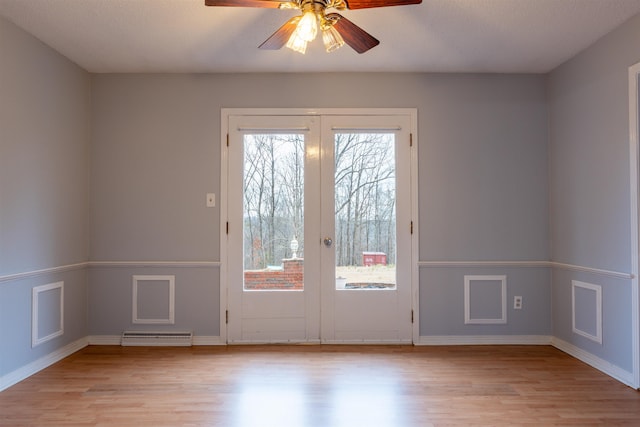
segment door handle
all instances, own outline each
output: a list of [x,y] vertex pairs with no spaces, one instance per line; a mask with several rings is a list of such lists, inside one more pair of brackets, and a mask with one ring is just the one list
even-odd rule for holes
[[328,237],[325,237],[323,240],[324,245],[328,248],[330,248],[331,247],[333,242],[332,238]]

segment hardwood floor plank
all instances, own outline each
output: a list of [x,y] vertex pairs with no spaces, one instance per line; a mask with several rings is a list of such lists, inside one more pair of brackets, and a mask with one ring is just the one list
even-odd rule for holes
[[277,346],[177,347],[124,347],[90,346],[0,393],[0,426],[238,426],[311,427],[482,426],[591,426],[640,425],[640,393],[554,348],[545,346],[461,346],[439,347],[385,346]]

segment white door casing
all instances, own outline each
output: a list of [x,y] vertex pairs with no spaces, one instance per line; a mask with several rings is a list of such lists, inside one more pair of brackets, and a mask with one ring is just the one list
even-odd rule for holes
[[[417,271],[417,150],[410,137],[416,139],[416,109],[335,109],[313,110],[289,109],[222,109],[222,140],[230,142],[222,147],[221,201],[225,201],[221,213],[221,336],[226,336],[229,343],[309,342],[344,343],[409,343],[418,336],[417,310],[414,306],[418,300]],[[397,287],[393,290],[337,290],[335,283],[335,259],[331,248],[323,244],[324,237],[333,236],[333,135],[338,132],[361,132],[392,132],[396,140],[397,192]],[[267,133],[282,131],[304,134],[306,146],[305,162],[304,253],[304,291],[243,291],[242,244],[243,240],[242,179],[243,160],[242,137],[249,133]]]

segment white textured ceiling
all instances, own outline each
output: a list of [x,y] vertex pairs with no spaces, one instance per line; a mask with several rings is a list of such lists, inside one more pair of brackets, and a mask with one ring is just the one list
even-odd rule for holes
[[363,71],[497,72],[547,72],[582,50],[640,11],[640,0],[423,0],[423,4],[340,12],[347,18],[363,28],[381,41],[380,45],[361,56],[346,46],[331,54],[324,53],[320,39],[315,40],[304,56],[286,49],[275,51],[258,50],[258,46],[296,12],[283,10],[221,7],[204,7],[204,0],[0,0],[0,14],[91,72],[294,72]]

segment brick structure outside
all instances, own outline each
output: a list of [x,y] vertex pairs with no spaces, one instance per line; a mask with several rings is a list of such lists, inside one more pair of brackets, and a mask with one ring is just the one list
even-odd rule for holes
[[246,290],[267,290],[271,289],[278,290],[303,290],[303,279],[304,259],[297,258],[295,259],[287,259],[283,260],[283,268],[278,270],[272,270],[268,269],[260,270],[249,270],[244,272],[244,286]]

